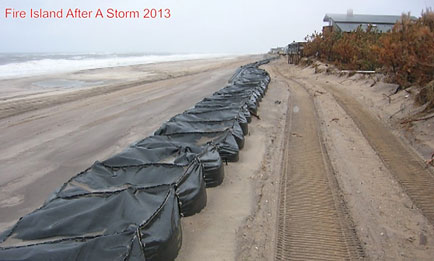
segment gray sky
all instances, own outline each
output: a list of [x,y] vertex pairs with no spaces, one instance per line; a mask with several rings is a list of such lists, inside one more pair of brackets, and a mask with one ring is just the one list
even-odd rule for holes
[[[434,0],[330,0],[326,1],[310,0],[287,1],[281,0],[222,0],[216,1],[194,0],[36,0],[0,0],[0,52],[135,52],[206,53],[256,53],[265,52],[272,47],[285,45],[290,42],[303,40],[306,35],[319,30],[326,24],[322,20],[325,13],[346,13],[347,9],[352,8],[355,14],[378,14],[399,15],[403,12],[410,12],[415,16],[420,16],[422,9],[434,6]],[[5,11],[8,7],[29,12],[30,8],[52,10],[75,8],[95,11],[100,8],[104,11],[108,8],[115,8],[121,10],[138,10],[142,12],[144,8],[171,8],[172,17],[168,19],[157,19],[153,20],[141,19],[28,19],[5,19]]]

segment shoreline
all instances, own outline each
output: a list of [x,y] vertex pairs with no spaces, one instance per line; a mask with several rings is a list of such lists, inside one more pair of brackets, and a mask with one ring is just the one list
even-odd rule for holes
[[[113,92],[132,87],[159,81],[178,78],[203,72],[217,68],[216,61],[228,61],[235,64],[239,59],[243,59],[251,56],[234,56],[223,59],[207,59],[187,60],[171,62],[164,62],[148,64],[132,65],[81,70],[67,73],[60,73],[36,76],[31,76],[13,79],[0,80],[0,119],[2,119],[37,109],[41,109],[67,102],[74,101],[86,97],[91,97],[105,93]],[[79,82],[81,86],[63,88],[62,86],[44,87],[44,83],[58,82],[62,82],[67,83]],[[96,82],[101,84],[91,84]]]
[[98,69],[115,68],[130,66],[148,65],[169,62],[197,61],[206,60],[234,58],[249,55],[235,54],[145,54],[123,53],[101,54],[72,53],[70,54],[62,53],[58,54],[54,53],[32,53],[12,54],[0,53],[0,80],[6,80],[30,77],[47,76],[54,74],[65,74],[82,71]]

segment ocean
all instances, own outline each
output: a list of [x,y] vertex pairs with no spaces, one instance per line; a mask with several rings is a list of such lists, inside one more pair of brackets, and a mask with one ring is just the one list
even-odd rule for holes
[[222,54],[143,54],[139,53],[119,54],[98,54],[92,53],[88,54],[80,53],[71,54],[55,53],[0,53],[0,79],[16,78],[37,75],[74,71],[89,69],[112,67],[162,62],[214,58],[229,56]]

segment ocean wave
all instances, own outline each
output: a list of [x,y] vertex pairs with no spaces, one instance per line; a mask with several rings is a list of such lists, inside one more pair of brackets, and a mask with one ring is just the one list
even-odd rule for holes
[[[124,54],[120,55],[116,54],[104,55],[93,55],[95,54],[79,55],[28,55],[26,57],[21,54],[18,60],[17,55],[9,57],[9,61],[0,65],[0,78],[4,79],[55,73],[62,72],[66,72],[90,69],[113,67],[164,62],[187,60],[191,60],[223,57],[227,57],[230,55],[224,54],[194,54],[172,55],[140,55]],[[3,55],[3,59],[8,58],[7,56]]]

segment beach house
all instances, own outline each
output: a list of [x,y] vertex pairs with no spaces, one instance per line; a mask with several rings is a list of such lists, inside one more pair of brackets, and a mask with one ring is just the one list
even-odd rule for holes
[[322,21],[330,23],[329,25],[323,27],[323,32],[328,30],[333,31],[348,32],[355,31],[360,25],[362,29],[366,29],[368,26],[372,26],[380,32],[386,32],[391,30],[396,22],[400,20],[402,16],[394,15],[374,15],[354,14],[351,9],[347,11],[347,14],[326,14]]

